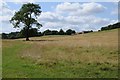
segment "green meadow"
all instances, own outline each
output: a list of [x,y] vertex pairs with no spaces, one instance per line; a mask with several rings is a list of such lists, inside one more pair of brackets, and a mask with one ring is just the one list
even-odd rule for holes
[[32,37],[31,36],[30,41],[23,41],[26,39],[15,39],[11,40],[7,39],[8,40],[2,40],[2,77],[5,78],[117,78],[118,76],[118,29],[114,29],[114,30],[103,31],[90,33],[67,36],[54,36],[54,35],[38,37]]

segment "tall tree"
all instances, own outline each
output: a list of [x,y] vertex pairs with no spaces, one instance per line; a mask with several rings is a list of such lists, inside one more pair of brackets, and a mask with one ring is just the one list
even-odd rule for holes
[[59,35],[64,35],[66,33],[61,29],[60,28]]
[[72,30],[70,29],[69,28],[66,32],[67,35],[71,35],[72,34]]
[[25,34],[26,38],[26,41],[29,41],[29,29],[33,28],[32,27],[32,25],[37,25],[35,26],[39,28],[43,26],[37,21],[37,17],[41,14],[42,10],[41,12],[41,8],[38,4],[28,3],[27,4],[23,4],[23,5],[19,11],[15,13],[13,17],[12,17],[10,21],[13,25],[15,29],[16,28],[19,27],[17,28],[21,27],[20,24],[24,24],[25,32],[26,30],[26,36]]

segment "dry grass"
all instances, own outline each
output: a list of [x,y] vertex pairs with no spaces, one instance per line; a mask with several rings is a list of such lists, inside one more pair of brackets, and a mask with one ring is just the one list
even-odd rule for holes
[[2,68],[2,76],[5,78],[117,78],[118,76],[118,33],[117,29],[113,30],[100,32],[97,32],[79,35],[67,36],[56,36],[50,35],[52,36],[34,37],[30,39],[34,41],[23,41],[23,39],[11,40],[3,40],[2,48],[2,63],[3,61]]
[[[30,39],[32,40],[37,40],[35,41],[31,41],[26,43],[31,44],[31,47],[25,50],[21,53],[21,57],[24,58],[30,58],[36,61],[34,62],[38,64],[42,63],[46,64],[46,63],[63,61],[74,62],[91,63],[103,63],[108,62],[108,63],[117,65],[118,61],[117,52],[118,54],[118,31],[116,30],[111,30],[113,31],[97,32],[92,33],[88,34],[84,34],[71,36],[52,36],[36,37]],[[42,41],[39,41],[40,40]]]

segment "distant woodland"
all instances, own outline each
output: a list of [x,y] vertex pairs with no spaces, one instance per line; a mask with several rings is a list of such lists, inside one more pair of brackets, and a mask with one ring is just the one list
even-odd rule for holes
[[[88,31],[76,32],[75,30],[69,29],[65,31],[62,29],[58,30],[60,31],[54,30],[50,30],[48,29],[42,32],[39,32],[37,28],[31,28],[29,31],[29,36],[32,37],[42,36],[49,35],[71,35],[80,34],[93,32],[93,30]],[[2,39],[12,39],[25,38],[26,34],[26,32],[24,28],[19,32],[15,32],[7,33],[2,33]],[[120,28],[120,22],[117,23],[112,25],[105,26],[107,27],[102,27],[101,30],[97,30],[100,31],[110,30],[113,29]]]

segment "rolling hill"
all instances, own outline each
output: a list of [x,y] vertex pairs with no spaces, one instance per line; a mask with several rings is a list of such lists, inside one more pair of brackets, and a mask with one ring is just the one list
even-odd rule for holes
[[86,34],[82,34],[69,36],[63,35],[65,36],[52,35],[48,36],[36,37],[29,38],[32,40],[27,42],[22,40],[24,40],[25,39],[7,40],[2,40],[2,45],[3,51],[2,49],[3,65],[3,78],[52,78],[117,78],[118,74],[118,29],[114,29],[112,30],[111,30],[96,32]]

